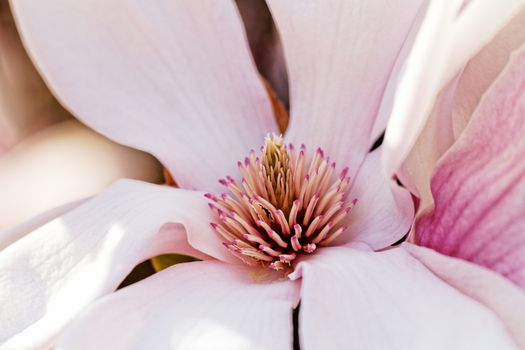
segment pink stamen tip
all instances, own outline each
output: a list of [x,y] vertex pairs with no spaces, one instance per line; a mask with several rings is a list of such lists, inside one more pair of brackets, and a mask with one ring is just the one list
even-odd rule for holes
[[317,148],[316,152],[322,157],[324,158],[324,152],[321,148]]
[[211,222],[210,225],[213,229],[217,229],[218,225],[215,223]]
[[234,183],[236,181],[230,176],[226,176],[226,178],[230,183]]
[[227,181],[223,179],[220,179],[218,180],[221,185],[226,186],[228,185],[228,182]]
[[295,149],[293,145],[294,144],[289,143],[291,144],[288,144],[288,148],[292,151],[296,150]]

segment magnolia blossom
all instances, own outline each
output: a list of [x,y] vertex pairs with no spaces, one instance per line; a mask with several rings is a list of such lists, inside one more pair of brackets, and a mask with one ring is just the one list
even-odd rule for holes
[[[119,142],[153,153],[169,169],[180,189],[132,181],[120,181],[96,197],[38,217],[14,230],[27,235],[0,252],[0,340],[5,348],[257,348],[288,349],[295,345],[305,349],[330,348],[441,348],[512,349],[522,344],[514,332],[515,312],[493,304],[483,295],[461,293],[449,270],[461,271],[468,281],[498,289],[501,295],[512,298],[517,292],[507,280],[493,273],[409,244],[391,247],[409,231],[414,213],[411,195],[381,171],[381,162],[386,162],[382,147],[369,152],[388,121],[396,80],[428,4],[416,0],[402,2],[316,1],[300,2],[267,1],[282,38],[290,86],[290,124],[283,137],[279,137],[270,100],[252,61],[237,8],[232,3],[209,0],[135,4],[115,2],[19,1],[13,4],[25,39],[49,84],[64,103],[86,124]],[[167,252],[186,254],[202,260],[173,266],[113,294],[113,290],[139,261]],[[442,274],[437,273],[432,262],[441,261]]]

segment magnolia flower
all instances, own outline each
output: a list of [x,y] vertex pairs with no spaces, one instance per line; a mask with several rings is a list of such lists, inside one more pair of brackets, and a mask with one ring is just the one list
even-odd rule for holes
[[[0,3],[0,197],[5,202],[0,211],[0,229],[5,229],[28,219],[33,216],[57,206],[92,195],[106,187],[114,180],[123,177],[129,177],[149,181],[159,181],[159,167],[153,158],[141,152],[127,148],[110,141],[73,119],[70,114],[61,107],[51,94],[33,66],[21,43],[7,1]],[[19,238],[6,232],[0,236],[0,249]]]
[[[32,232],[0,252],[1,340],[5,348],[229,348],[290,348],[294,345],[308,348],[515,348],[517,340],[500,313],[492,311],[474,295],[465,295],[418,260],[429,262],[427,251],[411,245],[388,249],[407,233],[414,215],[410,194],[381,173],[382,148],[368,152],[386,125],[397,76],[427,4],[414,1],[393,4],[351,1],[268,2],[283,41],[290,83],[290,125],[283,138],[271,135],[278,132],[268,97],[251,60],[240,19],[233,3],[212,1],[162,2],[147,5],[107,2],[19,1],[13,3],[24,37],[44,75],[62,101],[84,122],[115,140],[155,154],[171,172],[181,189],[123,180],[93,199],[56,210],[17,228],[21,233]],[[187,254],[203,261],[176,265],[112,294],[116,287],[138,262],[166,252]],[[508,294],[504,281],[489,273],[485,277]]]

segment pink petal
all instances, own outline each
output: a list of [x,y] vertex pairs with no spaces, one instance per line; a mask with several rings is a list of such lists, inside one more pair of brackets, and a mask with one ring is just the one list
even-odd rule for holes
[[401,49],[414,22],[422,1],[416,0],[393,4],[386,4],[380,1],[353,1],[335,0],[331,1],[311,0],[298,3],[291,1],[269,0],[268,3],[282,38],[289,72],[291,116],[287,139],[298,144],[305,143],[312,148],[321,147],[342,166],[350,166],[352,173],[356,172],[371,144],[373,128],[388,81]]
[[525,169],[523,159],[525,159],[525,117],[525,48],[513,56],[509,65],[485,95],[462,135],[437,166],[431,185],[436,208],[422,216],[416,227],[416,242],[420,245],[429,247],[444,254],[474,262],[498,272],[525,288],[525,209],[522,202],[525,197]]
[[500,319],[505,325],[510,333],[521,348],[525,348],[525,306],[525,293],[520,289],[507,280],[497,274],[473,264],[458,259],[446,257],[427,248],[423,248],[409,244],[404,244],[403,247],[407,250],[437,276],[450,285],[470,297],[478,301],[492,310]]
[[218,2],[212,0],[139,4],[106,1],[74,2],[62,0],[33,2],[21,0],[13,3],[23,36],[46,79],[59,97],[80,119],[98,131],[117,141],[152,153],[170,170],[178,184],[183,187],[213,190],[218,187],[216,179],[237,171],[236,162],[244,157],[250,149],[260,146],[266,133],[277,130],[268,97],[256,70],[248,48],[241,20],[233,2]]
[[399,186],[392,180],[388,179],[383,175],[381,167],[381,152],[379,148],[367,156],[357,175],[350,194],[350,198],[357,198],[357,205],[351,210],[346,233],[338,242],[362,242],[375,250],[384,248],[398,241],[409,231],[414,215],[413,201],[409,192]]
[[379,253],[364,252],[349,248],[338,247],[321,250],[309,260],[300,263],[293,277],[302,276],[301,304],[299,317],[301,349],[499,349],[513,349],[517,348],[501,322],[490,310],[456,290],[435,276],[407,252],[398,248]]
[[512,52],[516,50],[525,43],[525,10],[525,6],[498,34],[498,35],[473,58],[469,62],[462,73],[454,101],[453,120],[455,134],[457,138],[466,125],[482,96],[485,92],[495,80],[508,63]]
[[229,254],[209,225],[210,212],[201,193],[125,180],[117,183],[105,192],[65,215],[50,222],[0,252],[0,325],[0,346],[11,348],[49,347],[63,327],[80,311],[94,300],[114,290],[135,265],[144,260],[159,254],[174,252],[202,258],[210,258],[189,245],[188,241],[196,248],[218,258],[237,263],[238,259]]
[[173,266],[149,278],[102,299],[77,318],[60,340],[57,349],[128,349],[133,348],[158,349],[292,349],[292,308],[297,305],[298,284],[290,281],[256,281],[252,269],[215,262],[197,262]]
[[466,65],[465,69],[440,92],[425,126],[405,161],[398,175],[405,186],[409,188],[421,198],[420,208],[427,208],[433,202],[430,190],[430,179],[437,162],[462,132],[484,93],[494,81],[498,75],[508,63],[511,53],[525,42],[525,9],[512,19],[490,43]]
[[28,136],[48,126],[71,117],[58,103],[49,91],[27,54],[19,37],[10,9],[9,2],[2,2],[0,16],[0,142],[0,155]]
[[162,167],[151,155],[114,143],[75,120],[71,120],[55,124],[26,138],[0,157],[0,199],[10,204],[0,207],[0,230],[13,226],[43,212],[66,203],[93,195],[103,190],[116,180],[122,178],[129,178],[152,182],[162,182]]
[[387,174],[397,171],[416,141],[424,126],[439,93],[477,52],[493,39],[525,5],[525,0],[509,0],[503,4],[487,1],[471,1],[462,9],[463,1],[431,1],[427,13],[406,64],[406,68],[397,90],[391,117],[384,140],[385,150],[384,168]]

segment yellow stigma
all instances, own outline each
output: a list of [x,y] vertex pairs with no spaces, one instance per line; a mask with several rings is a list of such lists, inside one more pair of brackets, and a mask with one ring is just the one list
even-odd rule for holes
[[291,207],[293,200],[293,189],[292,182],[293,182],[290,165],[290,161],[287,149],[282,142],[282,137],[271,134],[266,137],[262,153],[262,165],[263,175],[266,180],[264,183],[266,190],[269,196],[268,200],[275,206],[283,210],[287,215]]

